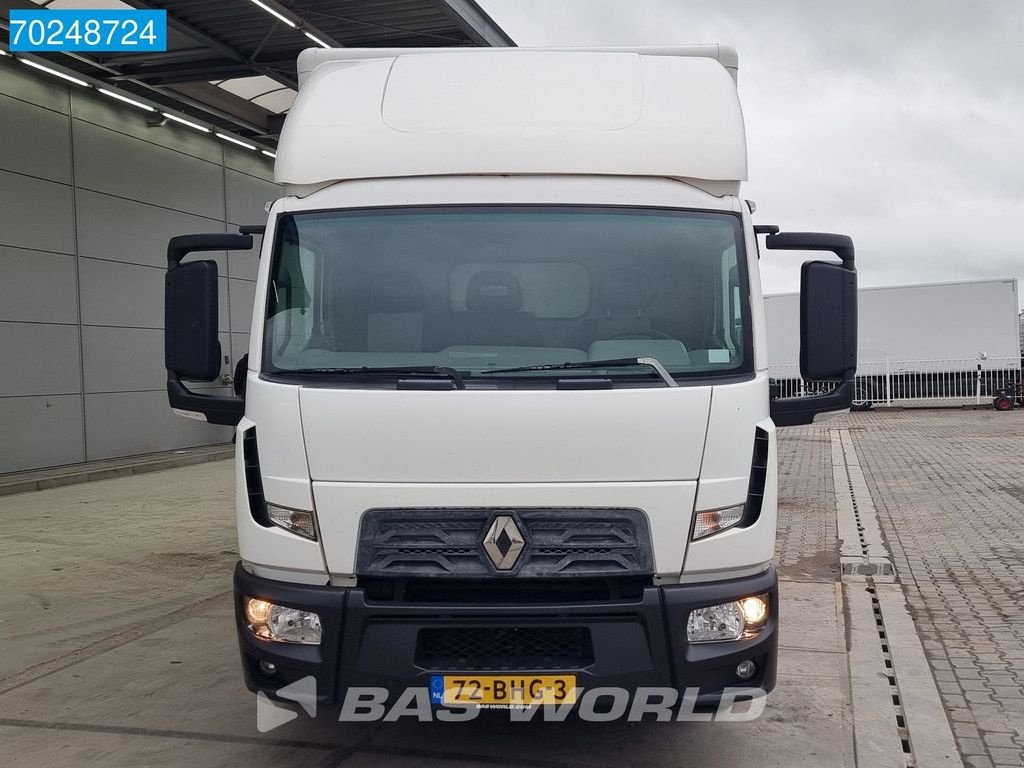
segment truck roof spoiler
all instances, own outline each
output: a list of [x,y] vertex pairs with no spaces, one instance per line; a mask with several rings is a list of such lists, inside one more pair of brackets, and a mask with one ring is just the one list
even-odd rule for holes
[[[715,59],[728,71],[734,82],[738,82],[738,53],[733,47],[715,43],[674,46],[614,46],[606,47],[594,46],[568,47],[562,46],[489,48],[487,52],[513,56],[522,51],[549,51],[615,53],[633,53],[649,56],[695,57]],[[446,47],[396,48],[331,48],[327,49],[316,47],[301,51],[297,61],[298,83],[300,89],[314,68],[325,62],[350,61],[368,59],[391,58],[408,55],[469,52],[479,49]]]
[[611,48],[524,48],[310,49],[300,53],[298,69],[305,80],[283,126],[275,168],[275,181],[285,186],[286,194],[303,197],[331,184],[347,180],[433,176],[536,175],[657,177],[679,180],[713,196],[736,195],[747,176],[746,138],[734,75],[736,56],[733,49],[715,44],[698,46]]

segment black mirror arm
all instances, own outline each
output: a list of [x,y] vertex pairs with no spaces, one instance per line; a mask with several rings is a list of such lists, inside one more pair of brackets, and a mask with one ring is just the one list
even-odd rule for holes
[[240,250],[250,250],[253,245],[253,237],[249,234],[232,234],[216,233],[214,234],[200,234],[177,236],[170,239],[167,251],[168,271],[175,269],[188,253],[201,251]]
[[792,397],[775,399],[770,402],[771,417],[777,427],[804,425],[813,423],[817,416],[824,416],[848,410],[854,394],[854,376],[850,373],[831,393],[802,397]]
[[183,415],[199,414],[204,415],[207,422],[211,424],[231,426],[236,426],[244,414],[244,401],[241,397],[200,394],[188,389],[174,372],[168,371],[167,388],[169,400],[173,409],[188,412]]
[[767,248],[777,250],[825,251],[834,253],[842,262],[845,267],[851,270],[855,268],[855,254],[853,242],[849,236],[829,233],[795,232],[784,232],[768,235],[765,240]]

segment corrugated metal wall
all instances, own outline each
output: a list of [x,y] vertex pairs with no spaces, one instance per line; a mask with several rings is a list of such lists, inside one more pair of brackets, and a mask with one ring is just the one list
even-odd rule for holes
[[[167,238],[175,234],[210,231],[234,231],[240,223],[263,223],[265,202],[278,196],[267,159],[180,126],[148,127],[145,113],[73,86],[66,88],[6,60],[0,60],[0,473],[220,442],[231,438],[229,430],[174,416],[167,405],[163,364],[163,278]],[[255,253],[214,254],[221,277],[221,330],[227,373],[246,351],[257,259]]]

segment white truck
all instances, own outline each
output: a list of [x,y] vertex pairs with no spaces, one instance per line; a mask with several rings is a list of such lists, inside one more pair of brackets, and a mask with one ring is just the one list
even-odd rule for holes
[[[850,406],[856,358],[856,275],[850,238],[755,227],[739,187],[746,174],[746,145],[732,48],[709,47],[567,50],[507,49],[309,50],[299,58],[301,88],[283,129],[274,173],[286,194],[270,206],[260,260],[249,352],[233,398],[191,391],[183,380],[210,381],[220,374],[216,264],[187,254],[252,247],[248,234],[187,235],[170,240],[166,281],[166,362],[170,405],[181,414],[237,426],[237,528],[241,561],[235,570],[236,620],[245,679],[251,690],[268,694],[312,675],[318,701],[342,702],[350,689],[428,689],[436,707],[575,703],[587,690],[695,689],[698,703],[715,703],[731,685],[770,691],[775,682],[779,609],[773,558],[776,526],[776,426],[803,423]],[[836,257],[803,264],[802,374],[835,385],[815,397],[770,400],[766,331],[758,268],[758,231],[768,231],[767,248],[829,252]]]
[[[988,401],[1001,389],[1020,380],[1021,360],[1018,312],[1019,301],[1017,279],[1008,278],[859,288],[858,371],[853,408],[866,409],[876,402],[926,400],[959,400],[975,398],[976,393]],[[791,293],[764,296],[770,371],[785,391],[798,388],[800,294]]]

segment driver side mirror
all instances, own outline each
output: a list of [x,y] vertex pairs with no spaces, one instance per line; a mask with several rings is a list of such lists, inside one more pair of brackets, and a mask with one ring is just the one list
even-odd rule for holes
[[218,335],[218,322],[217,267],[215,261],[206,260],[187,263],[167,272],[165,276],[165,362],[167,370],[182,378],[212,382],[220,373],[220,345]]
[[822,233],[782,233],[769,235],[765,242],[769,249],[829,251],[837,255],[842,262],[820,261],[804,262],[801,273],[800,312],[800,373],[804,380],[814,382],[836,382],[834,391],[812,396],[771,399],[771,416],[778,427],[812,423],[818,415],[834,413],[848,409],[852,401],[857,363],[857,280],[852,240],[848,236]]
[[208,260],[180,263],[187,254],[198,251],[247,250],[254,244],[250,234],[213,234],[180,236],[171,239],[168,246],[168,267],[165,279],[165,361],[169,404],[178,414],[204,420],[211,424],[236,425],[244,413],[244,400],[240,397],[201,394],[191,391],[182,383],[182,379],[212,381],[220,375],[221,363],[218,329],[218,279],[216,262]]

